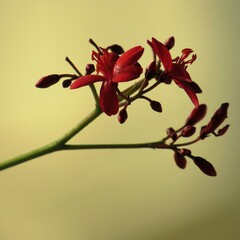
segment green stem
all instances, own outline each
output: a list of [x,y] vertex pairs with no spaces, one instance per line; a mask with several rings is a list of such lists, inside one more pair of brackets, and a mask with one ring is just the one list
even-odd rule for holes
[[73,150],[96,149],[134,149],[145,148],[149,148],[156,149],[154,148],[161,149],[171,149],[172,147],[166,144],[162,141],[156,141],[158,142],[154,142],[136,143],[132,143],[114,144],[72,144],[66,144],[63,146],[63,150]]
[[[100,106],[99,105],[99,98],[95,87],[94,84],[90,84],[89,86],[91,90],[95,101],[96,107]],[[69,64],[75,71],[80,77],[83,76],[79,70],[78,69],[68,57],[65,58],[65,59]]]
[[20,164],[38,157],[64,149],[65,143],[68,141],[98,117],[103,112],[98,108],[96,108],[78,124],[68,132],[58,139],[48,144],[31,151],[13,158],[2,162],[0,164],[0,171],[1,171]]

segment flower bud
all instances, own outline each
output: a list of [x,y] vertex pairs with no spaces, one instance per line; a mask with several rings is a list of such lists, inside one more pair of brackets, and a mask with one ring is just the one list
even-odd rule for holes
[[145,74],[145,78],[146,80],[150,80],[154,77],[155,77],[157,70],[157,66],[155,61],[151,62],[150,64],[146,69]]
[[106,49],[108,50],[109,49],[113,52],[117,54],[119,54],[119,55],[124,53],[124,49],[119,45],[118,44],[114,44],[112,45],[107,47]]
[[181,135],[183,137],[190,137],[195,133],[196,129],[195,127],[191,125],[188,125],[182,130]]
[[126,108],[124,108],[119,112],[118,119],[119,123],[123,124],[123,123],[127,120],[128,116]]
[[176,163],[179,168],[183,169],[185,168],[187,163],[186,159],[183,154],[182,155],[179,151],[175,151],[174,155],[174,159]]
[[165,43],[164,44],[167,49],[169,50],[173,48],[175,44],[175,40],[173,36],[169,38],[165,41]]
[[225,134],[227,131],[230,125],[226,125],[226,126],[218,130],[218,132],[217,136],[221,136]]
[[207,124],[207,129],[205,129],[209,132],[212,132],[218,128],[227,117],[227,112],[229,104],[227,103],[223,103],[220,107],[214,114],[211,119],[208,125]]
[[207,106],[204,104],[200,104],[199,106],[193,109],[191,113],[188,117],[186,121],[186,124],[184,125],[194,125],[200,121],[205,117],[207,109]]
[[72,79],[67,79],[62,82],[62,86],[63,88],[67,88],[71,85],[72,81]]
[[191,150],[184,148],[180,149],[179,151],[182,155],[187,156],[191,155]]
[[195,157],[196,156],[191,156],[191,157],[193,161],[199,168],[202,172],[209,176],[215,176],[217,175],[216,171],[211,163],[206,160],[203,158],[197,156]]
[[61,76],[57,74],[53,74],[46,76],[41,78],[35,85],[37,88],[47,88],[57,83],[61,78]]
[[89,75],[95,71],[95,66],[92,64],[87,64],[86,68],[85,69],[85,75]]
[[171,137],[173,141],[177,140],[177,135],[174,129],[172,128],[167,128],[166,132],[168,137]]
[[156,101],[152,101],[154,100],[150,101],[150,105],[153,110],[158,112],[162,112],[162,107],[160,103]]
[[188,82],[188,84],[195,93],[202,93],[202,91],[198,84],[196,82],[192,81],[190,82]]

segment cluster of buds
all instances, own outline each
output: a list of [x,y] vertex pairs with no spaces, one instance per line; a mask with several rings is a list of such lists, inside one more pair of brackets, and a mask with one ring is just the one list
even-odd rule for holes
[[[195,143],[199,141],[204,139],[212,134],[212,135],[216,136],[220,136],[224,135],[229,127],[228,124],[218,130],[217,134],[214,130],[217,130],[227,117],[227,113],[229,104],[224,102],[215,112],[210,120],[207,125],[201,127],[196,138],[190,141],[178,144],[176,142],[181,138],[187,138],[191,137],[196,133],[196,129],[195,125],[201,121],[205,117],[207,110],[207,106],[204,104],[200,104],[196,109],[195,107],[188,117],[183,127],[175,131],[173,128],[167,128],[167,136],[164,140],[164,144],[158,145],[158,144],[154,147],[163,147],[172,149],[174,152],[174,159],[178,167],[182,169],[186,167],[187,162],[186,157],[192,159],[195,164],[199,167],[202,172],[210,176],[216,176],[216,172],[212,164],[208,162],[208,161],[201,157],[192,155],[191,150],[184,147]],[[165,143],[170,138],[172,142],[168,144]]]
[[[127,109],[132,103],[138,99],[142,99],[148,101],[152,110],[161,113],[163,110],[160,102],[150,99],[146,94],[159,87],[160,84],[171,84],[173,81],[179,88],[183,89],[194,105],[194,109],[187,119],[183,127],[177,130],[170,128],[167,129],[167,137],[160,142],[152,146],[155,148],[168,148],[174,150],[174,158],[177,165],[182,169],[186,167],[186,157],[190,158],[204,173],[211,176],[215,176],[216,172],[213,166],[206,160],[198,156],[193,156],[190,150],[182,147],[192,144],[204,139],[212,134],[215,136],[222,136],[230,126],[227,125],[216,132],[217,128],[221,125],[227,116],[228,103],[223,103],[220,108],[216,111],[207,125],[202,126],[196,139],[189,142],[179,144],[175,143],[181,138],[188,138],[197,133],[195,125],[205,117],[207,109],[206,104],[200,104],[197,95],[203,92],[197,83],[193,81],[187,69],[197,58],[192,49],[188,48],[183,49],[181,55],[174,58],[172,58],[170,51],[175,45],[175,37],[171,37],[163,43],[154,38],[147,40],[154,57],[144,70],[139,61],[143,55],[145,49],[141,46],[135,46],[126,51],[118,44],[114,44],[105,48],[99,47],[91,38],[89,42],[96,48],[96,51],[92,51],[91,57],[95,64],[86,64],[84,76],[67,57],[66,59],[76,72],[78,74],[53,74],[43,77],[36,83],[36,87],[41,88],[47,88],[59,82],[63,78],[68,78],[62,81],[63,88],[77,89],[88,85],[94,87],[95,82],[101,82],[101,86],[99,94],[97,94],[97,105],[106,115],[110,116],[118,114],[118,121],[122,124],[127,120],[128,116]],[[122,91],[119,88],[119,84],[123,82],[128,82],[139,78],[143,74],[143,78],[129,88]],[[172,142],[169,144],[165,144],[170,138]]]

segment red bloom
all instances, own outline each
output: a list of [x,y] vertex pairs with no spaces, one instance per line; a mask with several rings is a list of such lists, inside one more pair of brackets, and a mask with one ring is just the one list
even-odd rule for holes
[[102,49],[103,53],[97,53],[93,51],[92,55],[92,59],[96,61],[97,63],[96,69],[97,73],[101,73],[103,75],[88,75],[80,77],[74,81],[70,87],[71,89],[75,89],[81,87],[100,81],[103,83],[100,90],[100,106],[103,112],[110,116],[116,114],[119,109],[119,104],[117,94],[117,87],[119,82],[126,82],[138,78],[141,74],[143,70],[141,66],[137,62],[143,54],[144,49],[140,46],[137,46],[130,49],[124,53],[120,57],[114,52],[109,52],[105,49]]
[[182,50],[182,56],[174,59],[173,60],[169,51],[166,46],[154,38],[152,38],[152,42],[148,40],[148,43],[152,48],[154,52],[158,57],[162,63],[165,69],[165,73],[167,73],[167,76],[174,80],[175,83],[181,88],[183,88],[190,98],[196,107],[200,104],[199,103],[196,93],[200,93],[202,91],[196,83],[192,81],[190,76],[186,69],[188,64],[192,64],[196,59],[196,55],[195,54],[193,55],[191,60],[185,61],[186,58],[193,52],[192,50],[187,48]]

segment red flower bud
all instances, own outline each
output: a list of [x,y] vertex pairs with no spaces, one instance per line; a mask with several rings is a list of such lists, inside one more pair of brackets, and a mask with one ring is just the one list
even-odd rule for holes
[[173,36],[169,38],[165,41],[165,43],[164,44],[167,49],[169,50],[173,48],[175,44],[175,40]]
[[191,150],[184,148],[182,149],[179,150],[179,151],[182,155],[187,156],[191,155]]
[[[206,126],[202,127],[200,134],[200,137],[203,139],[209,134],[214,132],[223,122],[227,117],[227,112],[229,105],[229,103],[223,103],[220,107],[214,114],[209,122]],[[220,131],[220,135],[222,131],[226,131],[224,133],[228,130],[227,129],[223,129],[225,130]]]
[[151,80],[156,74],[157,70],[157,66],[155,61],[154,61],[152,62],[151,62],[149,66],[146,68],[145,75],[146,80]]
[[119,113],[118,118],[119,123],[123,124],[127,119],[128,117],[127,111],[124,107]]
[[85,75],[89,75],[95,71],[95,66],[92,64],[87,64],[86,68],[85,69]]
[[61,76],[57,74],[51,74],[53,75],[49,75],[41,78],[35,85],[36,87],[41,88],[46,88],[50,87],[50,86],[55,84],[60,80]]
[[119,45],[118,44],[114,44],[112,45],[107,47],[106,50],[110,49],[111,51],[117,54],[123,54],[124,52],[123,48]]
[[204,104],[200,104],[199,106],[193,109],[191,113],[188,117],[186,121],[186,125],[194,125],[200,121],[205,117],[207,109],[207,106]]
[[71,84],[73,80],[71,79],[67,79],[63,81],[62,84],[63,89],[64,88],[68,88]]
[[215,176],[217,175],[216,171],[211,163],[206,160],[203,158],[197,156],[195,157],[196,156],[191,156],[191,157],[193,161],[199,168],[202,172],[209,176]]
[[177,135],[174,129],[172,128],[168,128],[166,131],[168,137],[171,137],[174,142],[177,138]]
[[179,168],[183,169],[185,168],[187,163],[186,159],[183,154],[182,155],[179,151],[175,151],[174,155],[174,159],[176,163]]
[[150,101],[150,105],[153,110],[158,112],[162,112],[162,107],[160,103],[156,101],[152,101],[154,100]]
[[193,135],[195,133],[196,129],[194,126],[190,125],[187,126],[182,130],[181,135],[183,137],[189,137]]
[[225,134],[227,131],[230,125],[226,125],[226,126],[218,130],[218,132],[217,136],[221,136]]

